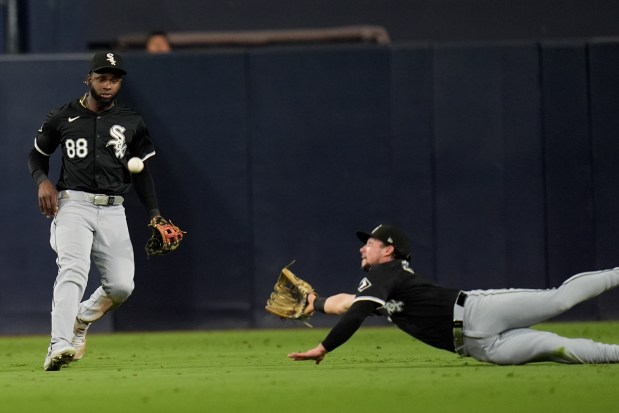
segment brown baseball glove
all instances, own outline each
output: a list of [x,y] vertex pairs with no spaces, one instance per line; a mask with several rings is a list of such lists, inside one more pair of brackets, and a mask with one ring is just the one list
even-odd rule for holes
[[312,293],[317,295],[312,286],[307,282],[295,275],[289,268],[294,262],[294,261],[282,269],[277,281],[274,286],[274,290],[267,301],[265,309],[272,314],[284,320],[288,319],[299,320],[312,327],[306,320],[311,316],[304,314],[308,304],[308,296]]
[[152,234],[150,238],[147,242],[145,248],[148,256],[155,255],[164,255],[170,253],[178,248],[183,237],[187,233],[171,222],[160,216],[153,217],[148,225],[152,229]]

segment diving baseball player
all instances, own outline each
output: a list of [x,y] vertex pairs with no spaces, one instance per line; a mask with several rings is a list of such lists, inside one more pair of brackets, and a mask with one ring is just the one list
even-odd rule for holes
[[310,295],[306,314],[315,311],[343,316],[337,324],[319,345],[305,352],[294,352],[288,355],[293,361],[312,360],[319,364],[327,354],[346,342],[358,329],[366,317],[374,314],[386,316],[403,331],[431,346],[487,362],[503,365],[522,364],[531,362],[550,361],[565,363],[619,363],[619,345],[598,343],[587,339],[565,338],[549,332],[535,330],[530,327],[560,314],[579,303],[592,298],[619,285],[619,268],[576,274],[557,288],[545,290],[510,289],[461,291],[435,285],[418,274],[409,266],[410,244],[405,234],[398,228],[390,225],[381,225],[370,233],[358,232],[357,236],[364,244],[361,249],[361,267],[368,273],[360,282],[356,294],[340,294],[324,298]]
[[[54,285],[51,318],[51,339],[44,365],[45,370],[54,371],[83,356],[86,343],[86,331],[89,325],[127,300],[134,288],[134,257],[123,205],[124,196],[133,185],[150,218],[160,216],[155,189],[148,165],[139,173],[131,175],[126,166],[127,160],[134,156],[146,161],[156,153],[144,121],[138,113],[116,101],[125,73],[121,56],[110,51],[94,54],[86,80],[88,91],[83,97],[76,99],[49,113],[37,134],[28,161],[31,174],[38,187],[38,199],[41,212],[48,218],[52,217],[50,243],[57,256],[58,274]],[[80,303],[87,283],[91,260],[95,263],[101,274],[101,285],[88,300]],[[62,155],[62,165],[58,181],[55,186],[48,177],[50,157],[59,147]]]

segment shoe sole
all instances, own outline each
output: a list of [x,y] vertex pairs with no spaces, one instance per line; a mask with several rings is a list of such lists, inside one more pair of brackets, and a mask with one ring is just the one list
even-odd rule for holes
[[58,371],[64,366],[68,365],[72,361],[75,354],[75,351],[72,349],[63,352],[51,358],[49,365],[47,367],[43,366],[45,371]]

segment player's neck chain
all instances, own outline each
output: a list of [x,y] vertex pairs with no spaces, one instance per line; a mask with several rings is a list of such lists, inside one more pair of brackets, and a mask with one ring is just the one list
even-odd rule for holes
[[80,98],[79,102],[84,108],[88,109],[87,104],[86,106],[86,101],[88,94],[86,94],[81,98]]
[[[92,112],[96,112],[95,111],[89,108],[87,100],[89,95],[87,92],[84,96],[79,99],[79,104],[80,102],[81,106]],[[97,113],[102,110],[107,110],[111,109],[114,105],[114,102],[112,102],[109,107],[101,109],[100,110],[95,113]]]

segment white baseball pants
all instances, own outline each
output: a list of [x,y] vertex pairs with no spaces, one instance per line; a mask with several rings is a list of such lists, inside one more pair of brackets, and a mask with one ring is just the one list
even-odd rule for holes
[[566,280],[560,287],[546,290],[508,289],[466,291],[468,296],[464,307],[463,328],[465,349],[468,354],[478,360],[504,365],[543,361],[552,361],[566,363],[610,363],[619,362],[619,345],[598,343],[587,339],[562,337],[553,333],[536,330],[529,327],[559,315],[577,304],[595,297],[619,285],[619,267],[609,270],[580,273]]
[[[96,321],[108,311],[117,307],[129,297],[134,287],[134,257],[125,215],[125,211],[123,205],[109,206],[98,206],[83,200],[69,199],[59,199],[59,212],[51,224],[50,245],[57,255],[58,274],[54,285],[51,318],[51,348],[70,345],[73,334],[73,324],[79,309],[79,317],[87,322]],[[92,259],[101,274],[101,285],[88,300],[80,305],[87,283]]]

